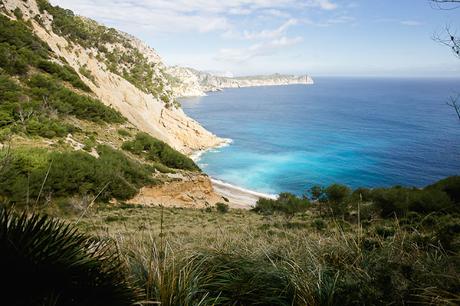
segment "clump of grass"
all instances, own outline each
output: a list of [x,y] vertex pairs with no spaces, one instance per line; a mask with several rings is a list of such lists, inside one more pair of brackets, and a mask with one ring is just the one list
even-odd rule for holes
[[[458,298],[458,263],[453,259],[458,251],[459,236],[454,225],[457,217],[451,217],[450,226],[437,230],[431,227],[414,229],[401,227],[398,220],[374,220],[367,231],[359,225],[328,218],[320,220],[316,211],[312,216],[295,214],[287,227],[283,215],[260,215],[253,212],[232,210],[218,218],[219,222],[215,222],[216,209],[206,214],[196,210],[157,208],[138,208],[130,211],[130,222],[119,221],[125,235],[118,234],[117,221],[112,222],[107,233],[119,242],[121,251],[137,284],[147,292],[150,300],[168,305],[187,304],[206,305],[210,304],[319,305],[391,304],[418,303],[454,303]],[[440,243],[442,232],[454,242],[448,252]],[[327,226],[327,231],[311,231],[310,222]],[[137,217],[146,225],[140,233],[136,221]],[[447,216],[434,216],[439,222],[447,222]],[[92,223],[98,215],[91,215]]]
[[229,209],[229,205],[225,203],[219,203],[221,202],[217,203],[216,204],[216,209],[219,213],[223,213],[223,214],[228,212],[230,208]]
[[10,305],[130,305],[140,299],[139,292],[129,283],[124,266],[112,244],[107,241],[97,241],[89,236],[77,233],[73,227],[47,217],[34,214],[29,216],[25,213],[17,215],[8,210],[0,209],[0,242],[1,248],[0,257],[2,276],[5,280],[2,297],[3,303]]

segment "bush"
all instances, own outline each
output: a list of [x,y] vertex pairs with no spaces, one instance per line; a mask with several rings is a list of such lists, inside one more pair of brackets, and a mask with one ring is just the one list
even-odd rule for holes
[[199,171],[198,166],[189,158],[175,150],[165,143],[152,137],[146,133],[138,133],[134,141],[127,141],[123,143],[122,148],[134,154],[145,157],[149,160],[161,163],[171,168],[188,170],[193,171]]
[[460,203],[460,176],[453,176],[441,180],[434,184],[426,187],[425,190],[439,190],[444,192],[451,198],[452,202],[456,203]]
[[28,65],[35,65],[39,60],[48,59],[48,46],[35,35],[32,32],[23,22],[11,20],[4,15],[0,15],[0,67],[11,74],[25,74],[28,70]]
[[100,157],[96,158],[84,152],[54,152],[50,153],[42,149],[32,149],[21,151],[14,151],[9,162],[5,166],[0,174],[0,195],[7,198],[13,203],[26,204],[30,203],[41,202],[50,197],[69,197],[75,195],[99,195],[98,200],[107,201],[113,198],[121,200],[132,198],[142,186],[154,184],[155,180],[151,178],[152,169],[130,159],[122,153],[107,146],[100,146],[96,147]]
[[351,192],[350,188],[344,185],[337,184],[333,184],[326,188],[325,192],[328,201],[337,204],[343,203],[347,197],[349,197]]
[[326,197],[328,201],[333,214],[337,215],[341,214],[342,216],[347,210],[347,203],[344,202],[350,197],[351,193],[350,188],[344,185],[337,184],[333,184],[326,188],[325,191]]
[[320,219],[317,219],[313,220],[311,224],[316,230],[320,231],[326,228],[327,226],[326,222],[324,220]]
[[47,97],[45,101],[47,103],[61,114],[66,115],[74,115],[78,118],[97,122],[122,123],[126,120],[119,112],[105,105],[98,100],[82,95],[80,95],[70,90],[59,84],[51,77],[41,74],[32,76],[28,83],[31,88],[31,96],[39,101],[43,101],[44,97]]
[[128,130],[124,129],[118,129],[117,132],[120,136],[127,137],[131,136],[131,134]]
[[375,229],[377,235],[381,236],[381,237],[385,238],[389,237],[394,236],[395,232],[395,229],[391,227],[383,226],[377,226]]
[[223,214],[228,212],[229,210],[229,205],[224,203],[217,203],[216,206],[216,208],[219,213],[223,213]]
[[394,187],[386,189],[375,189],[372,193],[373,202],[381,212],[382,217],[401,216],[405,216],[409,211],[425,214],[433,212],[446,213],[454,212],[456,209],[449,197],[445,192],[432,188],[428,188],[423,190],[398,187]]
[[352,196],[353,201],[357,201],[368,202],[372,200],[372,192],[370,189],[366,188],[358,188],[354,190],[351,196]]
[[310,204],[308,200],[299,198],[293,194],[287,193],[281,193],[276,200],[270,199],[261,198],[257,201],[254,211],[265,214],[272,214],[276,212],[279,212],[285,215],[288,219],[293,217],[297,213],[303,212],[307,210]]
[[2,271],[2,276],[7,282],[3,283],[2,302],[8,305],[131,305],[139,299],[138,294],[128,281],[122,261],[118,256],[114,247],[107,242],[95,241],[91,237],[77,233],[73,227],[47,217],[34,214],[29,217],[25,213],[19,216],[1,208],[0,213],[0,267]]
[[402,216],[408,211],[409,207],[409,191],[400,187],[395,187],[388,189],[377,189],[372,192],[372,197],[374,205],[378,208],[381,212],[382,217],[392,217],[396,214],[398,216]]
[[441,191],[437,190],[415,190],[411,192],[409,207],[410,210],[416,212],[423,214],[427,214],[433,212],[440,212],[440,213],[453,211],[453,204],[447,194]]
[[56,63],[47,60],[43,60],[38,63],[37,67],[50,74],[61,80],[68,82],[76,88],[84,90],[84,91],[91,92],[91,90],[80,78],[73,68],[68,65],[60,65]]

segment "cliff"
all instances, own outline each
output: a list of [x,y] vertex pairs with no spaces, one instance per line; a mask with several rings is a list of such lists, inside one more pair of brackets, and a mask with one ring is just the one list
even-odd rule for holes
[[137,39],[125,33],[102,26],[91,20],[75,15],[70,11],[51,6],[45,1],[1,0],[1,10],[9,16],[14,18],[14,12],[21,12],[21,18],[32,26],[34,33],[49,46],[57,62],[64,62],[74,69],[99,100],[116,109],[141,131],[147,132],[153,136],[164,141],[176,149],[186,154],[218,145],[222,140],[206,130],[195,121],[184,114],[173,98],[179,95],[174,93],[171,83],[175,82],[174,78],[166,72],[166,68],[156,51]]
[[167,70],[170,75],[174,76],[177,81],[172,84],[173,91],[176,97],[197,96],[205,95],[206,92],[217,91],[227,88],[235,88],[261,86],[275,86],[299,84],[310,85],[314,84],[313,79],[307,75],[300,76],[276,74],[256,76],[236,77],[227,77],[217,76],[210,73],[199,71],[194,69],[175,66],[176,67],[171,67]]

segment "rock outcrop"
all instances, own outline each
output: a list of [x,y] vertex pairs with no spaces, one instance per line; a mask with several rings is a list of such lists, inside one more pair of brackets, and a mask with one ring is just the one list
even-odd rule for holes
[[227,88],[235,88],[261,86],[275,86],[299,84],[308,85],[314,84],[313,79],[307,75],[300,76],[276,74],[259,76],[235,77],[229,77],[217,76],[210,73],[204,72],[189,68],[175,66],[168,68],[168,73],[180,81],[172,84],[174,93],[176,97],[198,96],[203,96],[206,92],[217,91]]

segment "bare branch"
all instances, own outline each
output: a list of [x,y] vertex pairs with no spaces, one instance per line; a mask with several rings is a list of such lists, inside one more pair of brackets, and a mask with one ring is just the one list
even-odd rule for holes
[[459,119],[460,119],[460,94],[455,95],[457,96],[450,96],[448,102],[446,102],[447,105],[453,108],[456,112]]
[[433,8],[439,9],[442,10],[452,10],[456,9],[460,7],[460,0],[429,0]]

